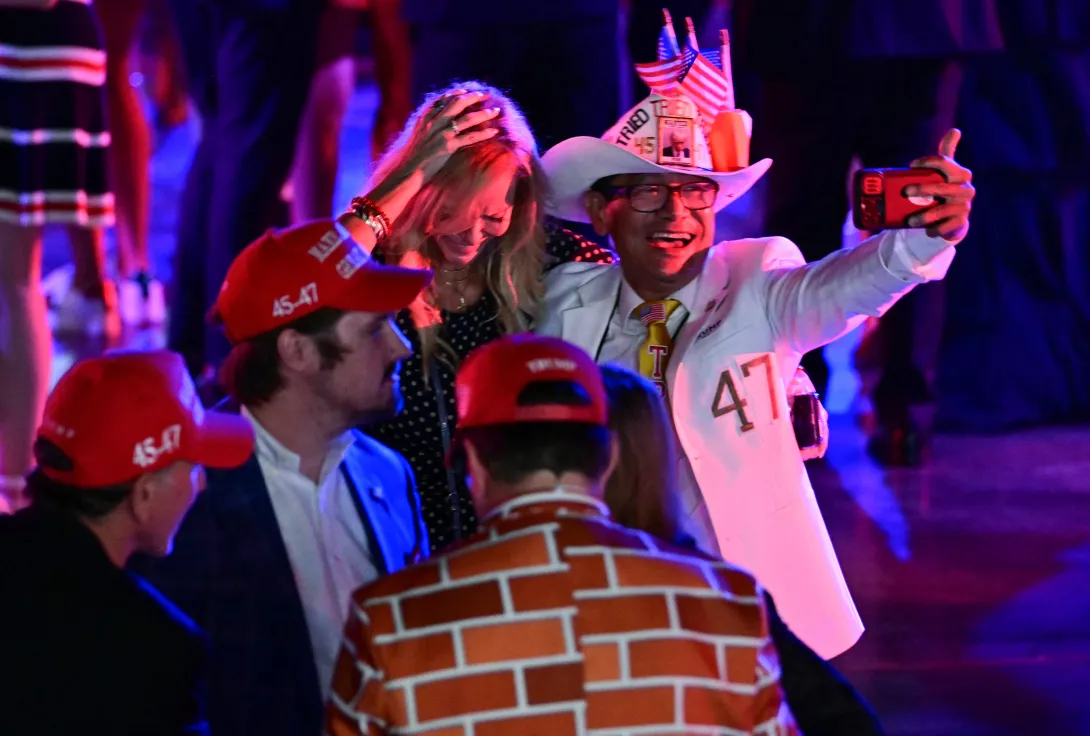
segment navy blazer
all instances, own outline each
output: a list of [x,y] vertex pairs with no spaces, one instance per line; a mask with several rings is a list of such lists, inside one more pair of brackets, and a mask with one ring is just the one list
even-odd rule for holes
[[[212,734],[288,736],[322,731],[323,703],[303,608],[263,474],[255,456],[243,466],[229,471],[208,470],[207,488],[184,520],[171,555],[141,568],[148,580],[206,630],[210,641],[208,684],[208,721]],[[412,471],[403,457],[371,438],[356,431],[354,444],[347,450],[342,465],[372,547],[372,558],[381,575],[398,570],[426,555],[429,547]]]
[[192,622],[143,581],[115,566],[92,531],[73,515],[36,504],[11,516],[0,516],[0,733],[4,736],[59,736],[63,734],[109,734],[116,736],[207,734],[203,688],[207,661],[207,641]]

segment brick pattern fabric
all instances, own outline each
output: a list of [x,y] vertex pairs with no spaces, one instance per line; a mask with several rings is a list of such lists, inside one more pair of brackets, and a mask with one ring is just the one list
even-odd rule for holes
[[797,728],[780,691],[778,658],[769,636],[762,591],[751,576],[718,560],[676,549],[613,523],[602,505],[587,498],[557,492],[517,498],[488,519],[480,531],[450,553],[382,579],[355,593],[325,719],[328,736],[426,733],[441,736],[620,734],[797,734]]

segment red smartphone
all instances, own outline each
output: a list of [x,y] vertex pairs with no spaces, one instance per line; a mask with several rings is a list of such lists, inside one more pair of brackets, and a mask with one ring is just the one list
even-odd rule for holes
[[941,170],[929,168],[893,168],[888,169],[864,169],[856,172],[853,181],[853,221],[856,229],[872,231],[910,227],[906,222],[912,216],[942,203],[942,199],[928,196],[907,197],[904,192],[908,186],[947,181]]

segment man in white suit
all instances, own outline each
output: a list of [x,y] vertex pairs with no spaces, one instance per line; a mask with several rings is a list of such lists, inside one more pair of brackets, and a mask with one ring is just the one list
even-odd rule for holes
[[[943,140],[938,154],[912,163],[942,170],[948,181],[905,193],[942,198],[942,202],[909,222],[916,229],[888,230],[851,249],[807,265],[795,244],[779,236],[713,244],[714,214],[747,191],[772,163],[767,159],[736,171],[716,171],[693,104],[688,99],[649,96],[601,138],[579,137],[565,140],[546,153],[542,160],[553,187],[553,215],[592,224],[600,234],[609,234],[620,256],[620,266],[571,262],[551,270],[538,332],[561,337],[586,349],[601,362],[619,362],[659,381],[670,407],[683,458],[679,472],[691,533],[701,547],[751,571],[774,594],[786,622],[810,647],[829,659],[855,644],[863,629],[824,524],[793,433],[785,389],[806,352],[835,340],[869,316],[878,316],[917,284],[943,278],[966,230],[973,191],[970,172],[952,160],[960,133],[952,129]],[[692,119],[693,166],[660,165],[659,131]]]

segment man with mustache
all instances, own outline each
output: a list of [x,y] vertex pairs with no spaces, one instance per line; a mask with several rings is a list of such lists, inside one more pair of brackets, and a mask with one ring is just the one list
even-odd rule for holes
[[[592,224],[600,234],[609,234],[621,259],[618,266],[578,263],[560,265],[550,273],[539,333],[561,337],[582,347],[599,361],[624,363],[659,385],[669,405],[681,448],[680,482],[692,534],[700,547],[752,572],[771,591],[787,624],[813,649],[828,659],[852,647],[863,631],[800,457],[785,391],[805,352],[835,340],[869,316],[878,316],[917,284],[943,277],[966,230],[972,198],[971,173],[952,160],[960,133],[952,129],[941,142],[939,154],[912,163],[941,170],[947,181],[904,192],[908,196],[934,196],[944,201],[913,218],[908,229],[885,231],[851,249],[807,265],[795,244],[779,236],[713,244],[715,213],[745,193],[772,165],[768,159],[730,171],[716,171],[695,105],[687,98],[652,95],[627,113],[603,138],[577,137],[560,143],[542,157],[555,194],[552,215]],[[663,133],[688,123],[694,152],[690,167],[664,160]]]
[[358,587],[421,558],[429,548],[413,477],[404,458],[352,428],[397,413],[401,400],[397,364],[411,353],[392,316],[411,302],[431,279],[431,271],[382,266],[369,259],[341,226],[327,219],[265,234],[241,253],[231,266],[212,312],[233,346],[220,377],[256,434],[254,459],[235,471],[208,473],[208,492],[198,501],[178,534],[174,556],[151,565],[147,578],[206,630],[210,640],[208,715],[212,733],[317,734],[350,596]]

